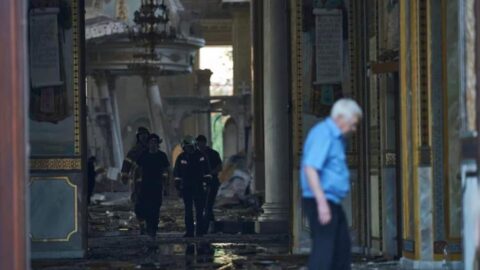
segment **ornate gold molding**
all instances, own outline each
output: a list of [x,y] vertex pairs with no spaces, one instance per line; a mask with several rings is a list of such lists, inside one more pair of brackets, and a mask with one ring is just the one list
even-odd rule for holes
[[63,238],[37,238],[30,233],[30,239],[34,242],[68,242],[74,234],[78,232],[78,204],[77,185],[72,183],[69,177],[65,176],[61,176],[59,177],[31,177],[29,185],[36,181],[56,180],[61,181],[65,181],[68,186],[72,187],[73,192],[74,196],[73,195],[74,203],[74,226],[70,232]]
[[299,168],[302,153],[303,143],[303,97],[304,99],[303,90],[303,64],[302,66],[303,53],[302,49],[303,43],[302,21],[303,13],[302,15],[303,9],[302,10],[303,1],[297,1],[296,3],[292,3],[291,6],[295,13],[293,14],[290,26],[294,35],[291,44],[292,56],[292,72],[293,76],[292,81],[292,92],[293,116],[292,120],[293,124],[293,148],[295,168]]
[[30,159],[30,169],[33,170],[81,170],[81,159],[79,158],[49,158],[47,159]]
[[[293,141],[292,146],[294,170],[294,182],[298,182],[301,156],[302,155],[303,137],[303,67],[302,62],[303,56],[303,52],[302,48],[303,44],[303,34],[302,30],[303,18],[303,1],[290,1],[291,14],[290,29],[292,34],[291,45],[291,69],[292,77],[291,82],[292,86],[291,95],[293,108],[292,109],[293,116],[292,117],[292,130]],[[310,231],[309,225],[305,215],[303,207],[294,209],[294,216],[295,221],[293,225],[292,232],[295,247],[298,248],[300,245],[300,235],[305,231]],[[294,188],[293,195],[295,201],[301,201],[301,191],[298,185],[293,185]]]
[[431,166],[431,128],[432,124],[431,109],[431,76],[430,53],[429,44],[431,43],[430,26],[430,15],[429,17],[430,7],[427,1],[419,1],[418,6],[418,44],[416,49],[418,58],[418,84],[419,102],[420,140],[419,160],[421,165],[427,166]]
[[[411,166],[409,162],[408,155],[411,143],[407,138],[411,138],[411,131],[407,129],[407,128],[411,119],[409,116],[408,105],[410,95],[408,91],[409,87],[409,68],[408,61],[400,61],[400,90],[401,126],[401,167],[403,172],[408,172]],[[400,8],[400,59],[407,59],[409,46],[408,42],[409,26],[409,1],[399,2]],[[403,192],[402,194],[403,200],[402,211],[403,217],[402,219],[403,225],[402,239],[407,239],[411,238],[410,225],[410,210],[412,206],[407,192]],[[409,179],[410,174],[404,173],[402,176],[402,190],[407,191],[411,190]],[[415,257],[409,255],[402,252],[404,256],[411,258]]]
[[81,102],[80,87],[82,78],[80,66],[81,62],[80,48],[81,44],[80,34],[79,9],[78,0],[72,0],[71,8],[72,16],[72,35],[73,67],[73,71],[72,69],[73,77],[74,106],[74,155],[81,155]]

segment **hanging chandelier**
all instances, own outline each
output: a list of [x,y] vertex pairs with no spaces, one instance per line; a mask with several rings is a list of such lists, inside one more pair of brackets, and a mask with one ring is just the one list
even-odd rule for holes
[[155,61],[158,60],[158,55],[156,52],[156,48],[162,43],[176,39],[176,30],[170,25],[169,12],[168,8],[165,4],[165,0],[141,0],[141,4],[138,10],[134,12],[134,17],[133,19],[134,25],[130,27],[129,34],[130,40],[134,42],[138,48],[142,48],[144,52],[135,54],[134,57],[137,61],[130,67],[142,73],[146,73],[159,71],[159,67],[155,65]]

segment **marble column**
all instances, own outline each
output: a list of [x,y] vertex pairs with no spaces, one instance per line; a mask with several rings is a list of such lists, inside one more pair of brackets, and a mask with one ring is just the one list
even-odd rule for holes
[[264,7],[264,77],[264,112],[265,156],[265,197],[264,214],[260,221],[272,221],[275,226],[269,226],[264,232],[275,230],[288,231],[289,177],[290,173],[289,134],[289,83],[288,46],[289,42],[288,31],[287,0],[264,0]]
[[[110,76],[107,81],[109,90],[109,94],[112,111],[112,115],[114,127],[114,132],[116,133],[117,143],[116,141],[117,154],[120,158],[122,161],[124,156],[123,142],[121,130],[120,125],[119,111],[116,92],[116,77],[112,76]],[[120,163],[118,168],[121,169],[121,163]]]
[[106,73],[99,73],[94,76],[97,86],[98,96],[100,99],[100,104],[103,110],[108,121],[107,127],[111,137],[112,160],[113,166],[117,168],[121,168],[123,159],[123,145],[121,140],[120,129],[117,125],[119,124],[118,117],[118,112],[115,113],[112,104],[112,95],[115,95],[113,87],[114,84],[108,82],[114,80],[114,77]]
[[151,77],[147,78],[144,78],[147,88],[147,92],[149,108],[149,112],[152,130],[155,133],[159,135],[163,140],[163,142],[160,146],[161,149],[167,153],[170,153],[170,149],[169,138],[165,124],[164,117],[164,113],[162,101],[159,86],[157,82],[155,77]]

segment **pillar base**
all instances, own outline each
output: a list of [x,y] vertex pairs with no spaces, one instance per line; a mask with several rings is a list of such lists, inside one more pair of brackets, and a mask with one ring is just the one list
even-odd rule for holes
[[441,261],[429,261],[417,260],[413,260],[406,258],[401,258],[400,263],[401,269],[418,269],[425,270],[448,269],[457,270],[464,269],[463,266],[463,262],[459,261],[449,261],[445,262]]
[[256,232],[264,234],[275,234],[288,233],[290,228],[289,223],[287,205],[282,203],[265,203],[263,207],[264,213],[260,216],[256,225]]
[[260,234],[288,234],[289,232],[289,222],[287,221],[257,221],[255,225],[255,233]]
[[287,204],[283,203],[276,203],[266,202],[263,206],[264,213],[259,217],[259,221],[288,221],[289,219],[288,212],[288,208]]

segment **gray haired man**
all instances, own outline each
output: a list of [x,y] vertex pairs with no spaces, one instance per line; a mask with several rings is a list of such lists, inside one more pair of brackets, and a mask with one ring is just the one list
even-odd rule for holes
[[352,99],[340,99],[333,106],[330,117],[319,123],[310,130],[304,145],[301,169],[301,181],[303,200],[310,224],[312,241],[313,246],[308,265],[309,269],[336,270],[346,270],[351,269],[351,244],[348,225],[341,203],[344,197],[348,194],[350,187],[350,174],[347,166],[345,136],[350,133],[355,132],[358,124],[363,115],[360,106]]

